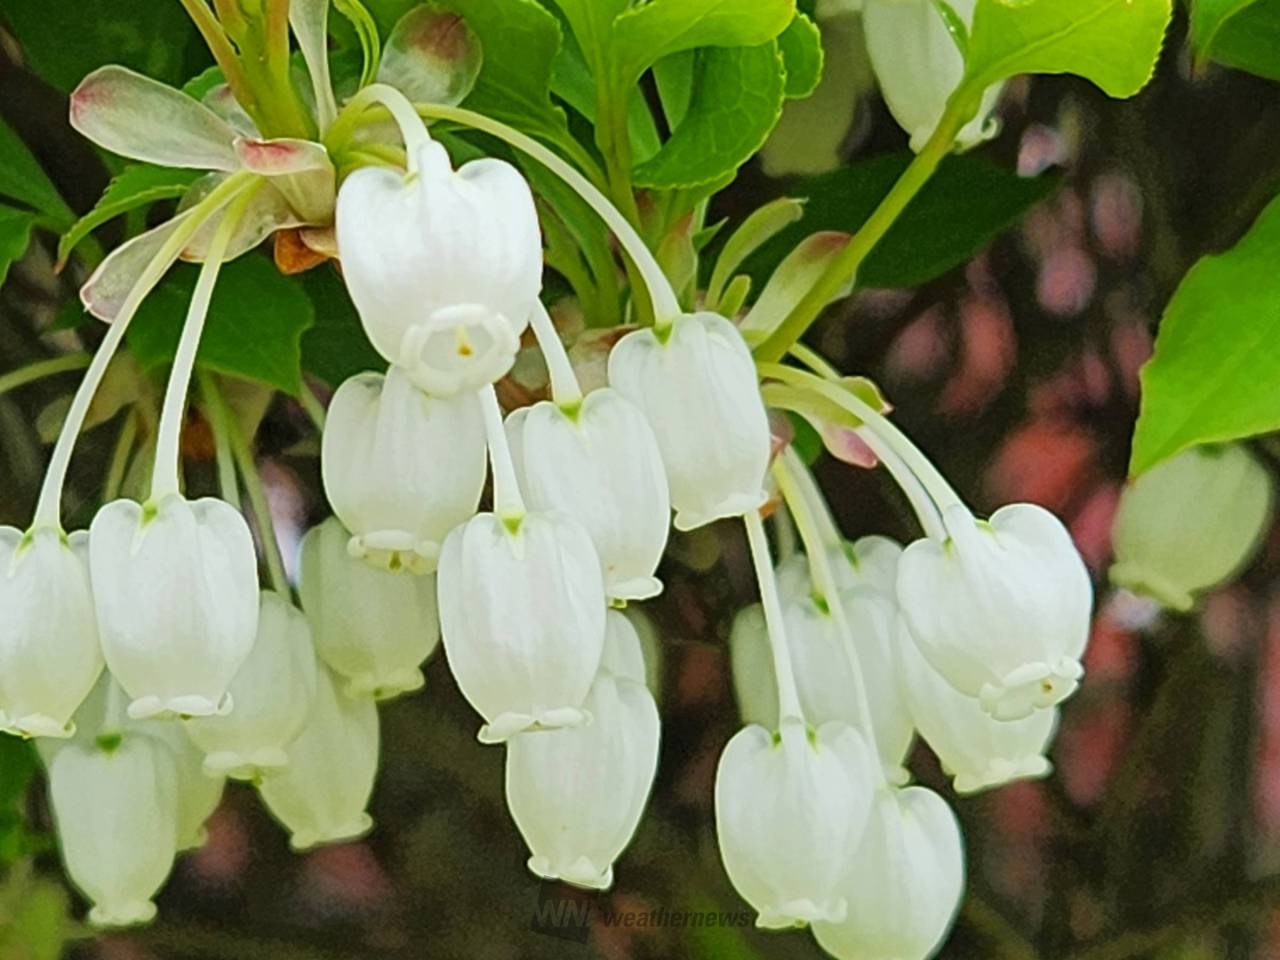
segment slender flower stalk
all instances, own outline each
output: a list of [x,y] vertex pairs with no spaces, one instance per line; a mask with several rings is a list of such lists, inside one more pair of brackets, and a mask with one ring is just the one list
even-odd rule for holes
[[230,438],[231,427],[229,413],[211,374],[201,372],[198,377],[206,415],[213,435],[220,496],[238,510],[242,508],[235,461]]
[[60,355],[37,361],[0,376],[0,395],[47,377],[66,372],[71,372],[84,369],[91,364],[91,356],[85,352]]
[[199,274],[173,364],[163,403],[158,435],[155,470],[152,478],[151,501],[158,501],[167,495],[179,493],[181,467],[180,442],[188,392],[195,365],[196,356],[218,276],[231,239],[258,185],[248,187],[236,197],[218,226]]
[[[875,726],[870,709],[867,685],[839,589],[816,512],[795,479],[801,471],[796,469],[799,459],[794,450],[788,449],[781,459],[775,461],[772,471],[794,520],[807,555],[815,590],[835,621],[842,648],[849,663],[857,706],[859,723],[868,742],[876,743]],[[881,765],[875,767],[883,782],[887,782]]]
[[539,301],[530,316],[530,323],[548,368],[554,402],[567,414],[571,414],[581,406],[583,394],[567,352],[556,331],[552,320],[544,305]]
[[526,507],[520,490],[502,417],[502,412],[493,386],[489,385],[480,391],[487,440],[493,473],[494,501],[494,512],[511,528],[517,527],[526,514]]
[[804,720],[786,637],[785,620],[777,587],[776,579],[763,524],[758,511],[750,511],[743,516],[765,616],[778,686],[780,724],[789,718]]
[[238,173],[230,176],[198,204],[167,240],[144,270],[126,298],[115,321],[111,325],[74,397],[56,444],[42,487],[32,527],[60,527],[62,491],[74,446],[82,429],[93,398],[142,300],[149,294],[197,231],[214,215],[236,197],[258,178],[249,173]]

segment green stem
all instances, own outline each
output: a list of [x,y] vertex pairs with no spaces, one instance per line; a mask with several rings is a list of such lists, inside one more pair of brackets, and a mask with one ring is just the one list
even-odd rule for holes
[[316,428],[323,431],[326,422],[327,414],[325,407],[320,400],[311,386],[304,382],[298,399],[301,406]]
[[539,300],[530,316],[531,325],[549,372],[553,400],[561,409],[567,412],[578,409],[582,405],[583,394],[567,352],[544,305]]
[[86,353],[75,353],[57,356],[37,361],[0,376],[0,395],[4,394],[38,380],[61,373],[83,370],[90,365],[91,357]]
[[217,3],[223,23],[214,15],[204,0],[179,0],[195,25],[213,56],[236,100],[257,122],[260,118],[254,88],[227,33],[228,29],[236,29],[239,24],[239,13],[233,4]]
[[283,596],[290,597],[290,588],[278,542],[269,503],[249,440],[228,410],[225,399],[213,378],[209,377],[206,393],[215,417],[221,420],[253,514],[267,565],[272,588]]
[[526,509],[519,486],[503,422],[502,412],[493,385],[487,385],[480,392],[486,436],[493,475],[493,490],[494,512],[511,530],[515,530],[526,514]]
[[942,160],[949,154],[960,131],[977,113],[981,100],[962,88],[951,98],[935,132],[870,217],[840,254],[829,265],[817,282],[776,330],[754,350],[757,359],[768,362],[779,361],[858,272],[865,259],[897,221],[899,217],[934,174]]
[[103,490],[103,502],[111,502],[119,497],[131,454],[136,441],[139,428],[139,416],[135,410],[130,410],[127,414],[123,425],[120,431],[111,457]]
[[236,467],[230,435],[231,431],[228,411],[219,393],[215,382],[211,374],[201,371],[198,376],[205,414],[213,435],[220,496],[238,510],[242,509],[239,487],[236,475]]

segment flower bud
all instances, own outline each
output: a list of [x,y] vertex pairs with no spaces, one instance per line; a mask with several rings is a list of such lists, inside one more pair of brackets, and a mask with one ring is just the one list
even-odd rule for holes
[[228,504],[214,498],[189,501],[177,494],[143,505],[120,499],[99,510],[90,528],[89,555],[102,646],[108,668],[133,700],[128,709],[130,717],[140,719],[170,713],[194,717],[229,712],[232,706],[226,690],[252,648],[257,626],[258,602],[257,564],[252,538],[244,518]]
[[177,779],[173,760],[163,745],[153,739],[135,735],[116,736],[89,743],[69,742],[48,753],[46,762],[51,802],[62,858],[70,879],[92,904],[88,918],[94,926],[126,926],[150,921],[157,911],[152,899],[171,870],[178,846]]
[[757,602],[741,610],[734,619],[730,635],[730,662],[735,695],[740,717],[745,724],[762,726],[767,729],[776,729],[779,721],[779,705],[776,679],[769,638],[762,605]]
[[962,898],[964,882],[963,844],[958,822],[943,798],[920,786],[901,790],[886,786],[877,790],[860,847],[848,861],[839,890],[848,905],[848,915],[839,922],[816,922],[812,929],[820,946],[838,960],[925,960],[937,950],[954,920]]
[[870,784],[877,782],[873,758],[859,735],[845,724],[827,724],[814,731],[797,718],[785,718],[778,734],[754,725],[744,728],[730,741],[720,759],[715,788],[716,820],[720,851],[728,876],[741,896],[758,911],[757,927],[782,928],[822,921],[843,921],[849,904],[837,888],[847,861],[862,836],[871,802]]
[[476,513],[486,478],[486,450],[480,405],[474,392],[444,399],[427,395],[413,385],[403,370],[393,366],[386,375],[365,372],[348,379],[336,392],[328,412],[322,445],[322,471],[326,493],[336,515],[353,534],[350,547],[352,554],[389,569],[405,566],[421,574],[435,570],[440,546],[449,531]]
[[687,530],[758,508],[766,498],[764,487],[771,451],[770,430],[751,353],[736,327],[718,314],[700,313],[678,317],[662,340],[652,327],[630,333],[615,346],[609,360],[609,383],[641,408],[655,433],[667,475],[677,529]]
[[345,281],[371,342],[390,363],[400,365],[419,388],[441,395],[472,391],[501,378],[510,369],[519,347],[519,339],[541,287],[542,251],[536,212],[528,184],[514,167],[495,158],[473,161],[454,171],[445,148],[431,141],[417,149],[417,174],[406,175],[384,167],[365,167],[348,176],[338,195],[335,226]]
[[603,565],[606,591],[612,600],[643,600],[659,594],[663,585],[653,576],[666,545],[670,521],[671,504],[662,459],[653,432],[641,411],[618,391],[606,388],[589,393],[576,412],[570,413],[547,401],[515,411],[505,422],[521,489],[530,508],[563,511],[581,522],[591,536]]
[[379,720],[375,702],[369,697],[350,698],[338,689],[334,675],[322,666],[317,673],[316,695],[311,713],[299,737],[288,748],[288,764],[263,778],[257,789],[274,817],[291,832],[291,847],[300,851],[319,845],[353,839],[365,834],[373,825],[366,809],[376,777],[379,753]]
[[435,575],[417,575],[403,568],[395,571],[380,570],[352,557],[347,549],[348,533],[337,518],[331,518],[311,530],[303,539],[299,590],[318,656],[340,677],[347,696],[386,699],[422,688],[425,680],[420,667],[440,644]]
[[192,718],[186,725],[186,732],[203,753],[203,767],[212,776],[227,775],[240,779],[252,779],[287,763],[286,747],[299,735],[309,714],[316,689],[316,660],[306,619],[289,601],[272,591],[261,592],[257,637],[250,654],[228,688],[236,708],[226,716]]
[[1052,766],[1044,755],[1058,726],[1058,709],[1044,709],[1018,720],[1007,721],[997,720],[984,711],[977,700],[959,693],[926,662],[906,629],[901,627],[897,646],[910,713],[917,728],[937,756],[944,770],[954,778],[953,785],[957,793],[968,794],[995,787],[1020,779],[1044,777],[1051,772]]
[[652,696],[642,683],[602,669],[583,706],[593,716],[590,724],[573,728],[517,734],[507,742],[506,795],[510,811],[531,852],[528,866],[535,875],[593,889],[605,889],[612,885],[612,865],[633,836],[645,806],[656,771],[660,731],[659,715]]
[[[868,53],[887,106],[901,127],[910,135],[912,150],[921,151],[941,119],[949,97],[959,85],[964,73],[964,60],[946,24],[932,0],[864,0],[863,19]],[[958,134],[957,142],[963,150],[995,137],[1000,127],[993,113],[1003,85],[996,85],[986,90],[977,116]],[[952,9],[971,27],[976,0],[951,0]]]
[[43,528],[24,534],[10,526],[0,528],[0,729],[20,735],[62,737],[73,732],[72,715],[93,687],[103,668],[87,560],[88,536],[82,531],[65,538],[58,530]]
[[1065,527],[1051,512],[1032,504],[1017,504],[1000,508],[988,522],[979,521],[961,505],[951,506],[942,517],[949,539],[944,545],[928,538],[915,542],[905,550],[899,567],[898,598],[904,618],[924,658],[959,692],[979,700],[983,709],[999,720],[1017,720],[1057,704],[1074,692],[1083,673],[1080,661],[1089,636],[1092,595],[1090,577]]
[[1187,450],[1136,478],[1123,491],[1112,534],[1116,560],[1109,573],[1113,584],[1150,597],[1175,610],[1184,611],[1192,607],[1195,595],[1231,579],[1251,558],[1272,521],[1274,490],[1269,472],[1241,445],[1198,447]]
[[894,653],[896,605],[880,591],[865,586],[846,590],[841,599],[844,609],[844,621],[849,630],[874,731],[863,731],[863,714],[858,702],[859,688],[842,634],[840,622],[827,606],[808,596],[785,604],[786,628],[800,700],[807,718],[816,725],[834,721],[845,722],[875,744],[886,777],[897,783],[905,783],[909,776],[903,765],[912,740],[913,726]]
[[487,722],[478,735],[483,742],[500,742],[529,727],[573,726],[590,720],[582,706],[601,660],[605,631],[605,596],[599,558],[584,527],[564,514],[535,512],[509,523],[492,514],[482,514],[450,533],[441,556],[438,591],[443,639],[451,670],[463,694]]

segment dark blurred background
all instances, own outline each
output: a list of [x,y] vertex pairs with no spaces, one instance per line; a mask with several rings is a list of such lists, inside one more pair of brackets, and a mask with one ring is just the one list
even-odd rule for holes
[[[1210,595],[1188,616],[1165,615],[1106,586],[1111,519],[1124,480],[1139,380],[1161,310],[1183,274],[1200,255],[1231,245],[1280,186],[1280,96],[1269,82],[1213,66],[1192,72],[1179,19],[1153,85],[1131,102],[1114,102],[1081,80],[1048,78],[1011,84],[1002,101],[1003,134],[976,153],[1003,169],[1058,178],[1048,196],[970,261],[915,289],[867,289],[833,310],[808,338],[844,370],[875,377],[896,406],[895,417],[979,510],[1022,499],[1042,503],[1064,516],[1097,580],[1097,612],[1082,691],[1065,706],[1050,779],[957,799],[925,746],[912,759],[916,779],[949,797],[965,826],[969,893],[943,957],[1203,960],[1280,956],[1280,742],[1280,544],[1273,535],[1243,579]],[[0,878],[1,960],[60,956],[100,960],[431,958],[815,958],[822,955],[807,934],[764,935],[752,929],[610,928],[595,923],[584,944],[531,930],[540,899],[590,896],[539,883],[524,867],[526,852],[502,802],[503,751],[475,743],[476,720],[437,654],[424,693],[383,705],[383,763],[371,810],[377,826],[366,840],[295,856],[250,789],[232,785],[210,823],[207,847],[179,861],[151,929],[93,937],[75,922],[82,908],[61,879],[39,776],[20,803],[28,832]],[[712,784],[719,751],[738,725],[728,672],[727,633],[733,614],[755,596],[741,530],[725,523],[675,541],[662,571],[667,593],[644,608],[661,638],[664,739],[657,785],[644,821],[601,904],[610,910],[743,910],[718,861],[712,819]],[[841,109],[779,131],[765,165],[756,162],[712,207],[735,221],[771,196],[805,195],[804,178],[766,175],[825,135],[844,164],[904,149],[907,142],[853,62]],[[76,211],[90,207],[108,178],[101,159],[65,125],[65,96],[29,71],[23,51],[0,31],[0,114],[25,138]],[[98,336],[94,330],[50,332],[84,274],[54,274],[51,243],[40,241],[15,268],[0,297],[0,373]],[[75,379],[62,376],[0,396],[0,521],[26,526],[47,452],[40,435]],[[258,438],[282,529],[289,538],[326,514],[305,417],[278,401]],[[846,534],[918,535],[906,503],[884,475],[822,459],[817,470]],[[114,439],[106,428],[89,433],[74,470],[72,508],[86,521]],[[207,456],[194,429],[186,442],[197,478]],[[22,760],[7,751],[0,778],[16,784]]]

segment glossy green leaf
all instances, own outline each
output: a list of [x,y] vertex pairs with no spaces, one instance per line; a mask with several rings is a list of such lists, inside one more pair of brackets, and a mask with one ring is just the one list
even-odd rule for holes
[[354,374],[367,370],[384,370],[387,364],[374,348],[365,334],[358,315],[337,272],[333,268],[321,267],[303,274],[299,281],[314,310],[314,322],[303,334],[301,344],[303,370],[335,387]]
[[[574,37],[567,37],[553,65],[552,92],[588,121],[594,123],[598,113],[598,95],[596,81]],[[641,163],[656,153],[662,143],[652,114],[642,96],[628,97],[628,126],[634,160]]]
[[1247,437],[1280,429],[1280,270],[1280,201],[1272,201],[1245,237],[1231,251],[1203,258],[1187,273],[1165,311],[1153,356],[1142,372],[1142,409],[1135,432],[1130,470],[1136,476],[1190,446]]
[[608,61],[612,36],[613,22],[630,4],[630,0],[550,0],[561,12],[569,24],[579,46],[594,71]]
[[168,168],[145,164],[131,164],[112,180],[94,208],[78,220],[75,224],[60,240],[57,254],[59,262],[64,262],[77,245],[95,229],[116,217],[129,211],[161,201],[180,197],[195,180],[202,175],[202,171]]
[[[197,358],[200,366],[219,373],[256,381],[295,395],[301,390],[301,336],[316,320],[312,302],[295,281],[280,274],[268,258],[250,254],[224,266],[217,283]],[[158,368],[172,361],[198,271],[191,265],[178,266],[143,303],[129,329],[126,341],[138,361],[146,369]]]
[[[919,285],[967,261],[1000,233],[1057,188],[1057,177],[1023,178],[974,154],[949,157],[863,264],[857,283],[863,287],[907,287]],[[911,154],[886,154],[821,175],[787,184],[787,195],[807,199],[804,217],[764,247],[746,265],[759,287],[788,253],[808,235],[821,231],[857,232],[911,161]]]
[[506,0],[501,4],[488,0],[438,0],[437,6],[461,15],[478,38],[483,52],[483,65],[475,88],[465,105],[526,131],[553,141],[568,136],[564,113],[550,98],[552,67],[562,42],[562,29],[556,17],[533,0]]
[[28,248],[35,217],[32,213],[0,205],[0,286],[3,286],[12,263],[22,257]]
[[735,171],[759,150],[780,118],[785,96],[785,72],[776,41],[754,47],[708,48],[696,52],[691,102],[679,125],[657,154],[635,168],[633,179],[637,186],[656,189],[689,188],[716,181]]
[[150,0],[0,0],[0,14],[21,44],[28,64],[37,75],[67,94],[93,69],[109,63],[120,64],[171,84],[179,84],[209,60],[188,17],[178,2]]
[[1226,65],[1280,82],[1280,0],[1261,0],[1227,20],[1216,33],[1209,52],[1212,59]]
[[1151,78],[1172,12],[1170,0],[978,0],[969,37],[966,73],[968,83],[979,90],[1019,74],[1074,74],[1087,78],[1113,97],[1128,97],[1137,93]]
[[818,86],[823,73],[824,57],[821,33],[814,21],[802,13],[797,12],[790,25],[778,36],[777,41],[785,64],[786,86],[785,90],[787,98],[796,99],[810,96]]
[[1257,0],[1192,0],[1190,14],[1190,41],[1198,60],[1207,56],[1215,38],[1220,30],[1227,21],[1246,8],[1257,2]]
[[621,89],[630,88],[652,64],[675,53],[705,47],[757,46],[771,41],[787,28],[795,16],[795,0],[651,0],[625,11],[614,22],[613,47],[615,78]]
[[75,216],[25,144],[12,129],[0,118],[0,195],[30,206],[48,217],[58,225],[71,224]]

